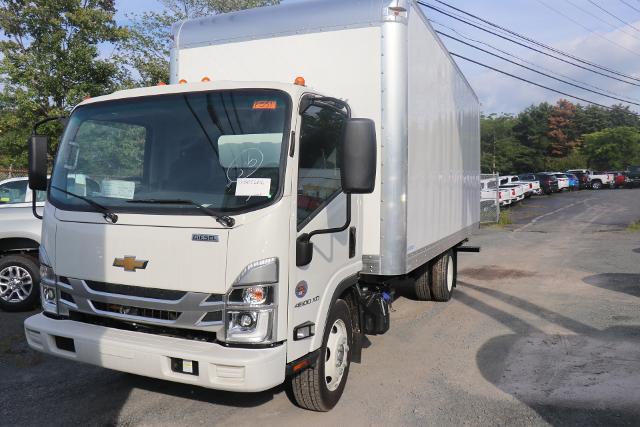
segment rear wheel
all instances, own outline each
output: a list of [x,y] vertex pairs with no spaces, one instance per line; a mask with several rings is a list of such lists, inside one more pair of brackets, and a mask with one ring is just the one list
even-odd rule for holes
[[40,278],[38,265],[32,257],[20,254],[21,255],[10,255],[0,258],[0,309],[7,311],[23,311],[33,309],[39,300],[39,284]]
[[328,318],[321,349],[319,359],[315,366],[307,369],[291,377],[291,385],[292,393],[296,402],[300,407],[314,411],[325,412],[333,408],[339,400],[344,390],[349,371],[351,356],[350,350],[353,342],[351,316],[348,305],[344,300],[338,299],[332,308]]
[[419,301],[429,301],[432,299],[430,287],[430,265],[426,264],[418,269],[415,273],[414,278],[414,289],[416,297]]
[[451,250],[439,256],[436,261],[432,264],[431,271],[431,292],[432,298],[436,301],[446,302],[450,300],[456,280],[456,263],[454,259],[454,254]]
[[591,184],[593,190],[598,190],[602,188],[602,183],[598,181],[596,181]]

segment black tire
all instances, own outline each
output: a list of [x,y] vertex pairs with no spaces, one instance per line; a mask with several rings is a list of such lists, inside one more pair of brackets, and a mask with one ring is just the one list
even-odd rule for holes
[[[39,302],[39,286],[40,280],[39,267],[34,258],[27,255],[18,254],[20,255],[8,255],[0,258],[0,309],[12,312],[32,310]],[[11,281],[12,279],[22,280],[21,284]],[[20,289],[10,289],[10,287],[18,285]],[[26,284],[27,279],[31,285]]]
[[412,276],[414,280],[414,289],[415,295],[417,300],[422,301],[429,301],[433,298],[431,296],[430,283],[430,267],[428,263],[427,265],[420,267]]
[[[347,381],[351,359],[351,350],[353,346],[353,340],[351,316],[348,305],[344,300],[338,299],[330,311],[325,330],[319,358],[315,366],[294,375],[290,378],[291,391],[296,404],[302,408],[314,411],[325,412],[330,410],[336,405],[343,393]],[[327,348],[328,341],[338,321],[342,321],[346,331],[348,350],[341,355],[346,358],[343,371],[336,388],[331,390],[327,382],[329,377],[325,376],[325,366],[328,359],[330,360],[331,355]]]
[[602,187],[602,183],[599,181],[594,181],[596,182],[592,182],[591,187],[595,190],[600,190]]
[[450,301],[456,279],[456,263],[454,259],[455,253],[451,250],[439,256],[431,265],[431,294],[434,301],[445,302]]

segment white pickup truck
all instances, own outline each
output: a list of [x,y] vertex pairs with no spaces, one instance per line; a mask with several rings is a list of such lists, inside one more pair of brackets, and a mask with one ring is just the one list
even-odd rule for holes
[[511,182],[511,176],[499,176],[500,188],[514,188],[510,186],[514,186],[519,187],[522,193],[522,198],[529,197],[533,192],[529,185],[524,183],[518,182]]
[[592,189],[597,190],[601,189],[606,186],[611,186],[615,181],[615,177],[613,174],[602,172],[596,172],[591,170],[581,169],[576,170],[568,170],[567,173],[574,173],[576,172],[586,174],[588,178],[588,184]]
[[506,190],[509,192],[511,199],[511,204],[524,200],[525,196],[525,187],[521,184],[505,184],[500,186],[500,190]]
[[522,184],[529,187],[525,192],[526,196],[528,197],[534,194],[538,195],[542,194],[540,183],[538,180],[528,180],[522,179],[518,176],[513,175],[513,176],[500,177],[503,178],[508,178],[508,183],[515,184]]
[[[0,182],[0,309],[8,311],[18,311],[32,309],[39,301],[39,282],[38,249],[40,244],[41,222],[32,215],[32,192],[27,189],[27,178],[12,178]],[[37,192],[37,206],[43,208],[46,192]]]
[[492,179],[486,180],[481,180],[481,204],[483,207],[485,203],[493,201],[498,201],[501,207],[503,207],[511,204],[512,202],[511,189],[498,189],[496,180]]

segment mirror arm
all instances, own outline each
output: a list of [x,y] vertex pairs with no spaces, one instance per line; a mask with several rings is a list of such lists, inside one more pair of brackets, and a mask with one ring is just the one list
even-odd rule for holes
[[32,132],[32,136],[37,134],[37,129],[42,125],[49,122],[53,121],[58,120],[65,124],[64,122],[69,117],[67,116],[56,116],[52,117],[49,117],[39,121],[34,124]]
[[32,212],[34,216],[35,217],[40,220],[42,220],[43,217],[37,213],[36,204],[36,190],[32,190]]
[[350,226],[351,222],[351,216],[352,211],[351,206],[352,197],[351,194],[346,194],[347,199],[346,202],[346,221],[344,225],[340,227],[336,228],[327,229],[321,230],[316,230],[306,234],[306,241],[310,240],[313,236],[317,235],[326,234],[338,233],[346,230]]

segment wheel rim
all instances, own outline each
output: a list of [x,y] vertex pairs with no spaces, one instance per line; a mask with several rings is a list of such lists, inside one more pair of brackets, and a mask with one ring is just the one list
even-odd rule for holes
[[349,350],[347,329],[343,320],[339,319],[331,326],[325,352],[325,367],[324,371],[326,386],[331,391],[335,391],[339,386],[341,382],[348,364],[348,356]]
[[449,255],[448,257],[447,268],[447,287],[449,292],[451,292],[453,288],[454,274],[453,258]]
[[15,265],[4,268],[0,273],[0,298],[4,301],[11,303],[18,303],[27,299],[33,290],[33,280],[30,273],[22,267]]

